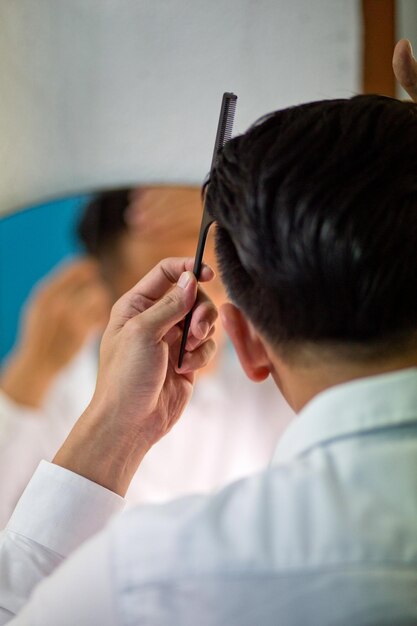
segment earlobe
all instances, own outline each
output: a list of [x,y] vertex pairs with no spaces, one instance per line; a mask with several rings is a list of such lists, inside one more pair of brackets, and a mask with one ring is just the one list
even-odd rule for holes
[[271,364],[263,344],[262,340],[250,323],[236,306],[230,303],[225,303],[220,309],[220,317],[226,332],[233,344],[242,367],[248,377],[255,382],[260,382],[265,380],[271,372]]
[[259,368],[254,369],[250,378],[255,382],[262,382],[267,379],[270,374],[270,369],[266,367],[257,367]]

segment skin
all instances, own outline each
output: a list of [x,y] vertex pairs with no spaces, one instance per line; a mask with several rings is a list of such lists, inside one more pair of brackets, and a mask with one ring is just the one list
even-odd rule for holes
[[[157,186],[137,188],[131,195],[131,200],[125,216],[128,228],[124,233],[120,235],[113,248],[101,261],[105,276],[115,299],[119,298],[158,263],[165,256],[194,256],[199,232],[202,210],[201,190],[197,187],[179,186]],[[216,277],[206,285],[207,292],[217,308],[225,301],[226,295],[220,279]],[[214,228],[212,227],[207,240],[204,258],[212,268],[217,268],[214,250]],[[216,343],[220,349],[225,344],[225,334],[221,326],[217,325],[214,331]],[[216,368],[218,361],[215,357],[200,374],[210,373]],[[188,339],[187,349],[193,348],[193,338]]]
[[[102,333],[109,319],[111,305],[133,286],[165,256],[194,256],[199,229],[202,209],[200,188],[195,187],[159,186],[143,188],[134,191],[126,214],[127,230],[117,238],[112,249],[98,261],[91,259],[83,259],[68,264],[43,281],[33,294],[27,306],[26,315],[21,326],[19,342],[4,370],[0,379],[0,386],[10,399],[21,405],[36,409],[41,408],[47,393],[59,373],[75,356],[92,335]],[[214,279],[207,290],[217,307],[225,300],[225,294],[219,279]],[[215,267],[213,236],[212,232],[207,243],[205,258]],[[222,329],[219,325],[215,330],[216,342],[220,347],[224,344],[225,336]],[[202,372],[208,373],[215,369],[217,363],[215,358]],[[186,349],[192,349],[194,340],[191,336]]]
[[357,379],[411,367],[417,366],[417,349],[414,342],[409,349],[400,353],[372,360],[351,360],[341,359],[338,351],[331,347],[321,345],[301,344],[291,353],[283,353],[256,330],[239,309],[231,303],[221,306],[220,313],[221,320],[234,346],[243,369],[248,377],[255,382],[261,382],[271,375],[289,404],[295,412],[301,411],[308,402],[319,393],[333,386]]
[[[116,300],[135,284],[163,258],[173,256],[194,256],[196,247],[202,212],[201,189],[196,187],[168,186],[158,186],[154,187],[144,187],[132,191],[130,203],[125,213],[126,231],[120,235],[112,250],[101,259],[103,270]],[[207,291],[214,302],[219,306],[225,299],[225,291],[219,279],[215,278],[207,287]],[[214,250],[213,226],[208,237],[204,258],[211,267],[217,268]]]
[[107,287],[101,278],[98,264],[92,260],[80,260],[60,268],[36,288],[27,307],[20,333],[19,342],[1,376],[0,385],[4,392],[17,403],[36,409],[41,406],[45,396],[56,376],[74,357],[87,340],[94,334],[102,333],[109,318],[110,304],[110,295]]
[[[36,408],[41,406],[46,393],[62,367],[70,361],[90,335],[101,328],[108,309],[108,302],[104,287],[97,276],[92,276],[92,266],[88,264],[74,267],[75,273],[68,268],[59,273],[36,294],[29,306],[19,345],[0,379],[0,385],[7,395],[18,403]],[[113,299],[117,299],[127,290],[162,257],[171,254],[193,254],[200,215],[196,209],[200,204],[200,191],[196,188],[173,187],[161,188],[149,187],[142,192],[134,191],[127,217],[129,230],[121,237],[111,258],[105,259],[102,263],[107,282],[111,287]],[[397,80],[413,101],[417,101],[417,62],[414,58],[410,41],[402,39],[398,42],[393,53],[393,70]],[[210,293],[217,306],[224,297],[219,280]],[[80,298],[79,294],[86,280],[85,274],[89,275],[92,296]],[[207,247],[207,257],[213,262],[212,240]],[[220,327],[216,336],[219,343],[224,342]],[[192,340],[187,347],[192,347]]]
[[405,39],[401,39],[396,45],[394,50],[392,63],[395,76],[398,82],[409,95],[414,102],[417,102],[417,62],[414,57],[411,43]]
[[[191,330],[196,340],[196,347],[188,353],[184,373],[176,368],[179,322],[193,305],[197,289],[192,273],[186,289],[174,285],[184,269],[191,270],[193,259],[169,259],[152,271],[115,305],[108,327],[103,337],[97,388],[91,403],[56,456],[55,463],[74,471],[123,496],[146,451],[176,422],[190,396],[196,371],[213,356],[214,344],[210,338],[202,339],[197,330],[200,321],[206,321],[212,330],[215,307],[206,298],[205,308],[198,304],[195,310]],[[354,361],[340,358],[336,352],[322,347],[303,345],[289,357],[267,341],[253,326],[235,305],[228,303],[221,307],[221,320],[233,343],[246,374],[254,381],[261,381],[271,374],[292,407],[298,412],[317,394],[332,386],[356,379],[417,365],[417,350],[411,347],[402,353],[373,361]],[[413,80],[416,63],[407,44],[399,42],[394,53],[394,69],[399,80],[411,79],[405,85],[413,98],[417,85]],[[205,271],[202,280],[209,280],[212,276]]]
[[[288,353],[284,357],[276,347],[271,345],[262,335],[258,333],[237,307],[228,303],[221,308],[220,314],[223,325],[234,345],[244,371],[251,380],[258,382],[271,375],[292,408],[298,413],[315,395],[332,386],[356,379],[410,367],[417,366],[417,351],[414,346],[400,354],[389,356],[374,361],[352,361],[340,359],[337,352],[324,346],[301,345],[297,349],[297,354],[288,358]],[[413,101],[417,103],[417,62],[413,55],[411,43],[404,39],[396,44],[393,55],[393,70],[397,80]]]
[[[197,287],[193,274],[188,272],[189,282],[184,289],[175,284],[183,270],[191,270],[192,259],[166,259],[115,304],[102,341],[97,387],[93,399],[54,459],[54,463],[79,474],[123,496],[146,453],[177,421],[191,396],[196,372],[214,356],[215,344],[211,338],[217,310],[204,293],[200,292],[190,329],[195,341],[195,348],[188,352],[181,370],[176,367],[181,333],[180,324],[184,316],[194,305]],[[373,362],[342,361],[336,354],[302,345],[295,358],[284,357],[278,349],[261,336],[238,308],[228,302],[220,308],[222,322],[232,341],[244,370],[251,380],[259,382],[271,375],[293,409],[298,412],[317,394],[332,386],[356,379],[417,365],[417,349]],[[201,321],[207,322],[209,330],[205,339],[199,330]],[[213,273],[205,267],[203,281],[211,280]]]
[[[114,305],[109,322],[101,343],[100,360],[96,390],[90,405],[75,426],[55,458],[55,463],[84,476],[121,495],[125,494],[132,478],[145,454],[177,421],[191,396],[196,372],[207,364],[215,353],[215,344],[211,336],[217,312],[213,304],[201,290],[197,297],[197,283],[192,272],[193,258],[172,258],[161,262]],[[181,371],[177,366],[181,332],[180,324],[185,315],[195,305],[190,331],[194,339],[194,348],[186,354]],[[203,283],[213,279],[215,273],[205,265],[200,279]],[[208,330],[206,337],[201,335],[201,321],[206,323]]]

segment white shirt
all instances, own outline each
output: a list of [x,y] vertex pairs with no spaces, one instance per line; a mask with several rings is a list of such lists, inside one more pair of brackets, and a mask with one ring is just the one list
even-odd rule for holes
[[[148,453],[131,484],[127,497],[128,505],[144,502],[161,502],[192,493],[207,493],[243,476],[259,471],[269,462],[279,436],[293,417],[293,413],[276,388],[271,379],[259,385],[252,384],[244,375],[233,352],[226,348],[218,369],[213,374],[200,377],[191,400],[175,428]],[[40,461],[51,460],[90,400],[94,390],[97,372],[97,345],[92,343],[86,346],[58,376],[48,393],[42,409],[38,411],[27,409],[12,402],[0,391],[0,529],[5,526],[19,498]],[[257,416],[264,415],[261,429]]]
[[97,371],[97,359],[94,344],[89,344],[73,360],[56,378],[41,409],[34,409],[17,404],[0,389],[0,529],[5,526],[19,498],[41,459],[51,460],[67,436],[76,421],[88,404],[94,390]]
[[[108,520],[121,503],[120,498],[85,479],[53,465],[41,463],[11,519],[0,543],[0,624],[19,613],[10,623],[17,626],[140,626],[180,624],[184,626],[276,626],[404,625],[417,624],[417,368],[356,381],[329,389],[312,400],[290,426],[278,445],[273,464],[268,470],[230,485],[215,495],[190,497],[165,505],[138,506],[122,515],[80,548],[53,573],[57,564]],[[28,602],[30,590],[48,574],[53,574],[37,587]]]

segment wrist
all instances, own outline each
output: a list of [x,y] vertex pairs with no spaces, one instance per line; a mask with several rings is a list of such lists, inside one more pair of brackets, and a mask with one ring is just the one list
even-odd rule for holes
[[53,460],[54,463],[86,478],[124,497],[132,479],[143,458],[149,449],[145,442],[138,441],[137,438],[127,433],[116,432],[109,424],[118,422],[117,418],[113,420],[109,419],[108,410],[90,405],[77,422]]
[[8,397],[18,404],[24,405],[33,408],[40,408],[55,376],[55,372],[42,366],[34,360],[27,356],[16,353],[7,365],[0,379],[0,385],[2,389]]

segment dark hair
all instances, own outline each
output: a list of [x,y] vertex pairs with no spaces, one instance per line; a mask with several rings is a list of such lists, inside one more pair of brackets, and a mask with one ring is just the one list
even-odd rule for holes
[[260,120],[244,134],[227,143],[220,156],[207,192],[208,207],[217,224],[216,244],[220,271],[230,296],[259,330],[272,342],[283,346],[303,342],[378,345],[417,330],[417,105],[380,96],[359,96],[355,98],[315,102],[271,113]]
[[124,217],[129,201],[131,192],[131,188],[120,188],[98,193],[87,205],[84,211],[77,227],[77,235],[89,254],[99,258],[113,248],[120,234],[124,232],[127,228]]

